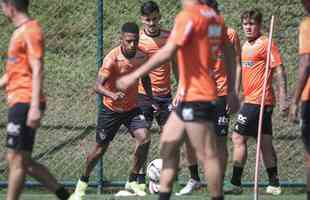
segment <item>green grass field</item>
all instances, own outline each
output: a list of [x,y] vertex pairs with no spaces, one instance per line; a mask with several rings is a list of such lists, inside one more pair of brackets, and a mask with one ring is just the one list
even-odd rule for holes
[[[115,197],[112,195],[87,195],[85,199],[90,200],[121,200],[125,199],[132,200],[138,199],[149,200],[157,200],[158,197],[155,195],[149,195],[145,197]],[[287,195],[283,194],[285,195],[275,196],[263,195],[258,197],[264,200],[302,200],[306,199],[304,194],[298,195],[293,195],[289,194]],[[57,200],[56,196],[50,195],[42,195],[30,194],[28,195],[26,194],[22,196],[21,200]],[[191,195],[189,196],[180,197],[174,196],[170,199],[175,200],[175,199],[182,200],[206,200],[210,199],[210,197],[206,195]],[[235,196],[229,195],[225,196],[225,200],[248,200],[253,199],[253,195],[251,194],[244,194],[246,195]],[[0,199],[4,199],[5,195],[0,195]]]
[[[283,193],[278,196],[273,196],[265,194],[265,188],[260,188],[260,192],[259,199],[262,200],[306,200],[305,190],[298,188],[283,188]],[[148,195],[144,197],[115,197],[113,192],[108,192],[100,195],[96,195],[96,191],[93,187],[88,190],[89,195],[86,196],[85,200],[121,200],[125,199],[132,200],[138,199],[149,200],[157,200],[157,195]],[[23,194],[20,200],[58,200],[55,196],[51,194],[47,194],[45,190],[37,189],[25,189]],[[176,199],[181,200],[209,200],[210,197],[207,191],[203,188],[195,192],[191,195],[183,196],[181,197],[173,195],[171,199],[174,200]],[[253,192],[252,188],[245,188],[243,195],[226,195],[225,198],[227,200],[250,200],[254,199]],[[5,199],[5,190],[0,190],[0,200]],[[178,190],[181,186],[176,184],[174,189]]]

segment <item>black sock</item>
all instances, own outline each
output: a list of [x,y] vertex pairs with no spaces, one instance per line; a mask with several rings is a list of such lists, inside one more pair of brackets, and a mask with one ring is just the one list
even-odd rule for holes
[[310,200],[310,191],[308,191],[307,194],[307,200]]
[[129,182],[132,182],[137,181],[138,176],[139,175],[135,173],[131,173],[129,176]]
[[61,200],[65,200],[69,199],[70,195],[70,194],[62,185],[60,188],[56,190],[55,195]]
[[191,178],[197,181],[201,181],[200,180],[198,169],[198,165],[197,164],[193,165],[192,165],[187,168],[189,169]]
[[171,195],[171,192],[160,192],[159,195],[159,199],[157,200],[169,200]]
[[210,200],[224,200],[224,197],[222,196],[220,197],[212,197],[212,199]]
[[233,169],[233,174],[231,179],[231,183],[234,185],[239,186],[241,186],[241,179],[243,171],[243,167],[234,166]]
[[278,176],[278,172],[277,167],[273,167],[271,168],[267,168],[267,170],[266,168],[269,179],[269,183],[272,187],[273,186],[279,187],[280,185]]
[[86,176],[82,175],[80,179],[82,181],[86,183],[90,182],[89,181],[89,176]]
[[145,180],[146,174],[138,174],[137,176],[137,180],[138,184],[145,184]]

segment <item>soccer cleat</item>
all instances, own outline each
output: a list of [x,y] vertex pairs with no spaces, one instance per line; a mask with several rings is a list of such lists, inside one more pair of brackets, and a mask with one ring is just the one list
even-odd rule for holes
[[80,180],[79,180],[75,189],[74,193],[70,196],[69,200],[83,200],[85,196],[86,188],[87,190],[88,185],[87,183]]
[[191,179],[187,182],[186,186],[181,189],[180,192],[176,193],[177,196],[187,195],[192,193],[194,190],[198,189],[202,186],[201,182],[193,179]]
[[[125,186],[125,189],[129,191],[134,193],[135,194],[139,196],[144,196],[146,195],[145,188],[145,184],[139,184],[135,181],[131,182],[127,182]],[[144,185],[144,187],[141,186]]]
[[243,192],[243,190],[241,186],[238,186],[233,184],[229,181],[230,182],[225,182],[224,185],[223,189],[224,193],[225,194],[236,194],[234,195],[242,194]]
[[282,191],[280,186],[276,187],[278,186],[270,186],[270,185],[266,188],[266,193],[268,194],[275,195],[279,195],[283,192]]

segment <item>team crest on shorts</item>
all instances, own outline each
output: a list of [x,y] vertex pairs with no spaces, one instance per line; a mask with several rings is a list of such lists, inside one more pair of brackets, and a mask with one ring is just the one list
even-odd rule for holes
[[182,111],[182,116],[184,120],[193,120],[194,119],[194,115],[193,110],[192,108],[184,108]]

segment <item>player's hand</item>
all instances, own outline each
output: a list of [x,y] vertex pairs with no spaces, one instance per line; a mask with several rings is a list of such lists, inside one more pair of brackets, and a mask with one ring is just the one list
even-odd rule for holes
[[122,90],[120,91],[125,91],[127,89],[137,81],[137,77],[136,79],[132,74],[128,74],[128,75],[123,76],[116,81],[116,85],[117,89]]
[[120,100],[124,98],[125,97],[125,93],[121,92],[117,92],[113,94],[112,95],[112,99],[115,100]]
[[43,114],[42,114],[41,110],[37,107],[33,107],[31,106],[28,112],[27,117],[27,126],[34,129],[38,128],[40,126],[40,122]]
[[228,113],[232,114],[233,113],[237,113],[239,109],[240,105],[240,102],[238,97],[235,92],[230,92],[227,96],[227,109]]
[[298,123],[298,105],[293,103],[293,105],[292,103],[289,109],[289,120],[294,123]]

